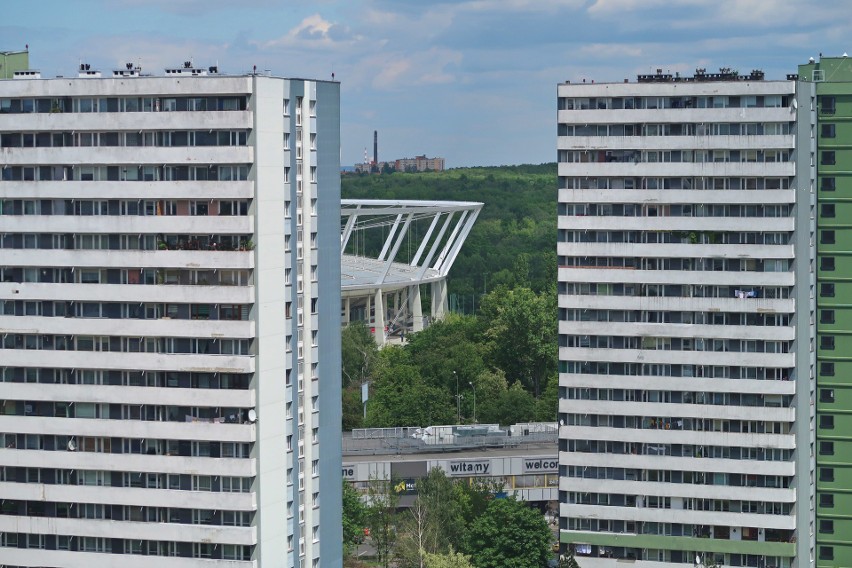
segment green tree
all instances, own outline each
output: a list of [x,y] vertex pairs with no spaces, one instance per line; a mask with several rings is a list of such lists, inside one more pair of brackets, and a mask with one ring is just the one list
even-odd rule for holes
[[[398,357],[388,356],[377,372],[376,377],[372,384],[370,399],[367,405],[367,417],[365,424],[370,427],[425,426],[433,424],[453,423],[454,417],[454,405],[450,394],[442,389],[431,385],[421,376],[418,368]],[[398,347],[387,347],[382,350],[383,360],[386,353],[402,350]]]
[[423,568],[425,564],[425,556],[428,550],[433,551],[437,550],[437,544],[439,529],[435,518],[435,514],[424,500],[418,496],[409,508],[402,513],[399,525],[399,534],[396,549],[397,566],[403,568]]
[[557,420],[558,408],[558,375],[551,375],[548,379],[545,387],[540,397],[535,403],[535,420],[543,422],[553,422]]
[[487,354],[484,344],[480,320],[473,316],[450,314],[444,319],[434,323],[422,331],[411,335],[406,346],[412,363],[418,366],[424,378],[432,385],[443,388],[455,395],[455,378],[459,377],[460,385],[465,385],[488,367],[485,362]]
[[385,568],[389,567],[397,537],[397,519],[398,495],[394,489],[395,481],[371,476],[367,489],[366,521],[370,531],[370,536],[375,547],[380,565]]
[[473,563],[478,568],[540,568],[545,565],[550,555],[551,532],[543,516],[523,503],[514,499],[495,499],[489,503],[484,513],[474,521],[471,531],[469,549]]
[[343,512],[342,517],[344,550],[348,554],[356,545],[361,540],[366,519],[366,508],[357,490],[353,487],[351,483],[344,479],[343,482]]
[[352,386],[342,390],[342,427],[344,431],[350,431],[353,429],[362,427],[364,422],[363,405],[361,398],[361,388],[358,386]]
[[536,402],[532,395],[524,389],[520,382],[516,380],[507,390],[500,401],[504,409],[501,424],[508,425],[532,421],[535,415]]
[[477,400],[477,417],[479,422],[487,424],[496,423],[506,424],[503,418],[507,410],[503,404],[505,395],[508,389],[507,381],[502,371],[498,369],[494,371],[483,371],[473,381],[476,386]]
[[344,387],[359,386],[370,378],[375,361],[378,355],[378,347],[365,323],[361,321],[350,322],[343,330],[341,337],[342,359],[342,381]]
[[424,564],[425,568],[474,568],[469,556],[459,553],[450,548],[449,552],[445,554],[435,554],[425,553],[424,558]]
[[397,553],[403,567],[409,566],[424,567],[426,553],[444,553],[460,543],[460,537],[466,530],[468,508],[462,498],[464,494],[455,490],[456,482],[449,478],[441,468],[432,468],[425,477],[418,479],[416,483],[417,495],[412,505],[404,515],[404,521],[398,541]]
[[459,511],[459,515],[465,523],[462,528],[452,531],[449,536],[450,545],[457,550],[469,552],[470,532],[471,527],[475,520],[484,514],[490,502],[494,500],[496,495],[503,490],[503,482],[492,479],[480,479],[474,478],[467,482],[456,481],[453,485],[454,495],[453,499]]
[[556,294],[537,294],[528,288],[518,288],[514,290],[496,290],[483,298],[481,310],[486,328],[485,335],[490,340],[491,354],[498,367],[504,371],[509,381],[519,380],[539,398],[541,383],[556,370],[558,347]]

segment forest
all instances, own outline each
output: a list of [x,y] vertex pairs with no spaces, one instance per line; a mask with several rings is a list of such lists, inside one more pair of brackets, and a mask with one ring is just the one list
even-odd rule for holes
[[[367,326],[353,322],[343,331],[343,429],[364,427],[420,426],[474,422],[508,424],[529,421],[556,421],[557,399],[556,210],[556,164],[453,169],[444,172],[346,175],[342,178],[342,198],[478,201],[485,205],[448,277],[451,315],[418,333],[409,335],[405,344],[377,349]],[[365,419],[360,397],[362,383],[370,382],[370,396]]]

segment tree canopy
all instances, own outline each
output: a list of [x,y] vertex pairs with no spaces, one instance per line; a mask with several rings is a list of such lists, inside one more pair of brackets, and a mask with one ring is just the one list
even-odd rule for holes
[[[476,392],[476,422],[508,425],[528,421],[555,421],[557,408],[556,387],[557,329],[555,300],[549,293],[535,294],[527,288],[508,290],[500,288],[482,298],[482,311],[476,315],[451,314],[420,332],[411,334],[404,345],[386,347],[380,351],[371,367],[371,389],[364,426],[376,427],[419,426],[472,422]],[[344,420],[351,415],[357,424],[360,398],[348,402],[344,396]]]
[[468,551],[470,552],[473,563],[477,568],[540,568],[545,565],[550,555],[551,532],[543,516],[537,511],[514,499],[495,499],[489,503],[484,513],[476,519],[472,526]]
[[343,534],[343,542],[345,550],[351,550],[362,538],[362,532],[366,524],[366,509],[357,490],[353,487],[351,483],[344,479],[343,484],[342,498],[343,502],[342,512]]

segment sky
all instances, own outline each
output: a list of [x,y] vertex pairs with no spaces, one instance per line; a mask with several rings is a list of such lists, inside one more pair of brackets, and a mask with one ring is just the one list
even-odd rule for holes
[[623,81],[657,69],[691,75],[698,66],[711,71],[725,66],[744,72],[762,68],[768,79],[782,79],[810,57],[837,56],[852,49],[852,2],[846,0],[301,0],[37,0],[4,0],[0,21],[0,50],[30,49],[30,65],[47,77],[75,74],[80,61],[107,72],[131,62],[141,64],[145,73],[160,74],[191,59],[198,68],[218,64],[221,73],[248,73],[253,66],[279,76],[337,80],[341,83],[341,161],[344,166],[363,161],[365,147],[372,158],[373,130],[379,131],[379,161],[422,155],[445,157],[447,167],[483,166],[551,162],[556,160],[556,84],[566,81]]

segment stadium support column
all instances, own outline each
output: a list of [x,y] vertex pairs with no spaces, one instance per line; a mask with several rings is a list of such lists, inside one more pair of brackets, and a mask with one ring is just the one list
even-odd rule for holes
[[420,291],[420,286],[416,284],[411,286],[409,295],[410,309],[412,316],[412,331],[415,332],[422,331],[423,327],[423,318]]
[[448,310],[447,284],[445,278],[431,283],[432,303],[431,309],[433,320],[443,319]]
[[382,290],[378,289],[375,294],[374,307],[375,316],[374,317],[375,341],[380,346],[384,345],[386,341],[385,330],[385,301]]

